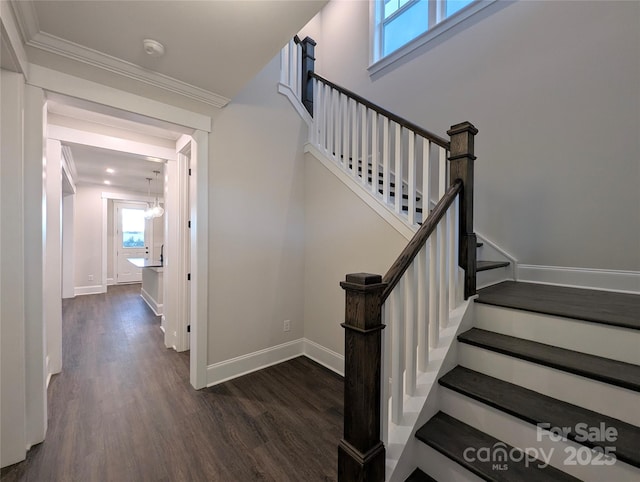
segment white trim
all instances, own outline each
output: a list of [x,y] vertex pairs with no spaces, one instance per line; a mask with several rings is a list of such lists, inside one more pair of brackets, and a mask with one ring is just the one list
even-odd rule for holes
[[31,1],[21,1],[13,2],[16,13],[16,18],[26,45],[46,51],[105,70],[150,85],[154,86],[215,107],[223,107],[231,100],[224,96],[184,82],[163,74],[151,71],[134,64],[44,32],[40,31],[36,11]]
[[547,266],[519,264],[517,268],[517,280],[524,282],[603,290],[605,291],[626,292],[640,295],[640,271],[632,271],[597,269],[569,267]]
[[333,161],[329,159],[313,144],[307,143],[304,147],[304,152],[309,154],[316,158],[324,166],[331,172],[378,214],[403,236],[408,240],[412,239],[416,231],[408,226],[406,220],[395,213],[391,207],[388,207],[373,196],[370,191],[366,189]]
[[[106,192],[102,192],[100,197],[104,200],[110,199],[114,201],[121,201],[132,202],[147,203],[152,202],[156,199],[154,196],[148,197],[150,196],[139,194],[130,194]],[[164,198],[159,196],[159,202],[164,202]]]
[[306,338],[303,338],[303,355],[307,357],[332,371],[344,377],[344,356],[318,344]]
[[[440,36],[470,17],[476,14],[497,1],[498,0],[479,0],[458,12],[440,22],[402,47],[372,63],[367,69],[370,76],[386,71],[391,66],[419,48],[433,41]],[[380,26],[376,21],[372,24],[373,33],[372,38],[378,38],[382,35],[377,32]],[[373,43],[370,43],[370,58],[375,59],[377,56]],[[378,48],[382,49],[381,44]],[[374,5],[378,2],[372,2]]]
[[29,84],[49,91],[84,100],[167,122],[180,126],[211,132],[211,117],[117,89],[66,74],[34,64],[30,64],[30,75],[28,80]]
[[313,119],[300,100],[289,86],[280,82],[278,85],[278,92],[286,97],[301,117],[306,123],[310,129],[313,124]]
[[197,130],[193,135],[190,166],[192,171],[191,179],[196,189],[190,189],[191,233],[190,263],[191,283],[190,289],[191,297],[190,319],[191,329],[190,358],[190,382],[195,389],[203,388],[207,385],[208,337],[208,327],[210,318],[208,278],[209,272],[209,154],[209,136],[205,131]]
[[2,1],[0,4],[0,21],[2,25],[2,34],[0,40],[6,45],[8,50],[11,54],[12,59],[16,67],[18,67],[25,78],[28,78],[30,66],[22,40],[20,22],[11,5],[15,2]]
[[54,139],[66,142],[101,148],[119,152],[129,153],[167,160],[176,160],[176,151],[172,148],[161,147],[156,145],[123,139],[82,130],[49,124],[47,130],[47,135],[49,139]]
[[75,287],[74,291],[76,296],[106,293],[106,288],[101,285],[93,285],[89,286],[85,286]]
[[163,304],[158,304],[142,287],[140,296],[146,303],[154,313],[157,316],[163,316]]
[[114,278],[112,278],[108,277],[106,281],[108,287],[109,286],[114,285],[116,284]]
[[267,367],[301,356],[303,352],[304,338],[278,345],[210,365],[207,368],[207,387],[213,386],[218,384]]

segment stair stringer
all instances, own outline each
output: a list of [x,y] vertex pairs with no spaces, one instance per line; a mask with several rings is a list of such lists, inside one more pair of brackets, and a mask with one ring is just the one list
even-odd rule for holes
[[448,326],[441,329],[438,347],[430,349],[428,371],[420,374],[417,381],[417,395],[412,397],[406,396],[404,400],[405,414],[401,425],[389,424],[389,438],[386,448],[386,480],[390,482],[402,482],[419,466],[418,453],[418,447],[421,442],[415,437],[416,431],[441,409],[439,391],[444,389],[438,384],[439,378],[452,369],[458,364],[458,347],[457,336],[472,327],[475,316],[475,305],[471,297],[450,313]]
[[322,153],[317,147],[310,143],[306,143],[304,147],[305,155],[311,155],[316,159],[368,205],[372,209],[398,232],[409,241],[414,237],[416,229],[410,226],[407,220],[395,213],[391,207],[385,204],[382,200],[378,198],[332,160]]

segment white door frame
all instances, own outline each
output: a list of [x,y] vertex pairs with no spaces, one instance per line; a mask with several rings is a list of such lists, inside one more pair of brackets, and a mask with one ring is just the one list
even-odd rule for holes
[[[129,114],[139,122],[142,118],[150,118],[184,127],[191,135],[194,141],[191,160],[192,180],[195,189],[192,193],[191,218],[192,224],[191,237],[191,334],[190,381],[193,387],[197,389],[206,387],[208,331],[208,250],[208,175],[209,155],[208,134],[211,130],[211,117],[123,91],[32,64],[28,81],[30,85],[41,88],[48,92],[57,93],[77,99],[103,105],[113,113],[114,108]],[[103,196],[103,232],[106,240],[107,205]],[[103,265],[102,282],[106,287],[106,249],[103,249]],[[38,131],[28,133],[34,138],[43,126],[38,126]],[[42,397],[42,393],[27,394]],[[198,269],[201,265],[205,269]]]

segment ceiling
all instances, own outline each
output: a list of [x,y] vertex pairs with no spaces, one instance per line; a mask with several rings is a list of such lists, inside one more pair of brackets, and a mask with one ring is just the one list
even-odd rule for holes
[[[46,1],[12,0],[12,5],[27,49],[39,49],[86,63],[221,107],[236,95],[320,9],[328,0],[174,0],[170,1],[150,0],[128,0],[124,1],[102,0],[86,1],[50,0]],[[151,58],[143,49],[143,39],[153,39],[165,45],[165,55]]]

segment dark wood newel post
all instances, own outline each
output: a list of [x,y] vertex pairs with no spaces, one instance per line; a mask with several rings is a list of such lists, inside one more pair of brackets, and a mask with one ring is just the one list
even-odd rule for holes
[[301,100],[307,111],[313,116],[313,83],[312,78],[309,74],[314,72],[315,54],[315,50],[316,42],[309,37],[307,37],[300,42],[302,47],[302,95]]
[[381,356],[382,331],[385,327],[381,322],[382,293],[386,286],[380,275],[359,273],[347,275],[345,282],[340,283],[346,292],[345,321],[342,325],[345,329],[344,435],[338,446],[338,482],[383,482],[385,477],[385,447],[380,438]]
[[476,264],[477,240],[474,232],[473,213],[474,206],[473,202],[474,194],[474,162],[476,158],[474,154],[474,136],[479,132],[470,122],[465,122],[452,126],[447,133],[450,137],[450,184],[460,178],[463,182],[463,189],[460,196],[459,231],[460,235],[459,254],[459,266],[465,270],[464,295],[466,299],[476,294]]

